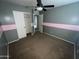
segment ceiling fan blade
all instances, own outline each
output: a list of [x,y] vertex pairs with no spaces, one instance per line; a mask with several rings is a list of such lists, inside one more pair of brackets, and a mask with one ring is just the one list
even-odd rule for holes
[[43,6],[41,0],[37,0],[37,6]]
[[43,11],[47,11],[44,7],[43,10]]
[[55,6],[53,5],[45,5],[47,6],[42,6],[46,8],[53,7]]

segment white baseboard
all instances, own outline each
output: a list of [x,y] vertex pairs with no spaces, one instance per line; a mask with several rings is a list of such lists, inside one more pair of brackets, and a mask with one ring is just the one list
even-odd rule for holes
[[74,59],[76,59],[76,47],[74,42],[69,42],[71,41],[66,40],[55,35],[50,35],[52,34],[44,33],[50,36],[52,36],[62,40],[66,42],[70,43],[74,45]]
[[[55,35],[52,35],[48,33],[43,32],[43,33],[48,35],[51,36],[52,36],[59,39],[72,44],[74,45],[74,59],[76,59],[76,50],[75,52],[76,48],[75,43],[73,42],[69,42],[71,41],[66,40]],[[21,40],[19,39],[12,41],[7,44],[10,44],[14,42]],[[32,34],[34,34],[33,32]]]
[[74,59],[78,59],[76,57],[76,44],[74,44]]
[[19,41],[21,39],[17,39],[8,43],[9,44]]
[[48,33],[43,32],[46,34],[50,36],[53,36],[54,37],[62,40],[69,43],[74,44],[74,42],[69,42],[71,41],[66,40],[55,35],[52,35]]
[[9,44],[7,47],[7,57],[8,55],[7,59],[9,59],[10,55],[9,54]]

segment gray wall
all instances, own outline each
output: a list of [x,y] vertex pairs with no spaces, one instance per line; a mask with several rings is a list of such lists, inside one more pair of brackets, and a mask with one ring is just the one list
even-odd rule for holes
[[7,41],[4,33],[2,33],[0,40],[0,55],[7,55],[7,48],[8,42]]
[[[51,23],[52,22],[52,23],[61,23],[61,24],[73,24],[73,25],[79,25],[79,2],[78,3],[70,4],[71,5],[61,6],[61,7],[53,8],[53,9],[49,10],[44,13],[44,22],[50,22]],[[77,38],[78,35],[77,34],[79,33],[79,32],[76,32],[77,31],[63,30],[64,29],[48,28],[48,27],[44,27],[44,32],[50,33],[50,34],[56,35],[62,38],[63,38],[72,42],[75,42]],[[77,35],[77,36],[76,36]]]
[[[8,2],[0,1],[0,21],[2,25],[4,25],[15,24],[15,23],[13,15],[13,10],[27,12],[31,12],[31,9],[26,8],[26,7],[15,4],[13,4]],[[7,42],[10,42],[16,40],[18,38],[16,29],[14,30],[6,31],[4,32],[7,40],[9,41]],[[9,16],[11,19],[8,21],[6,21],[4,17],[7,17],[5,16]]]
[[8,43],[4,34],[3,32],[0,38],[0,56],[5,56],[7,57],[0,57],[0,59],[7,59],[8,54],[7,56],[8,51],[7,52]]
[[[26,7],[14,4],[7,2],[2,1],[0,0],[0,21],[1,25],[0,26],[3,25],[8,25],[15,24],[15,23],[13,15],[13,10],[27,12],[31,12],[31,9],[27,9]],[[17,34],[17,30],[15,28],[14,30],[4,31],[5,32],[0,32],[0,56],[3,55],[5,55],[6,57],[7,53],[7,49],[8,43],[13,41],[17,39],[18,38]],[[11,19],[8,21],[5,20],[6,15],[7,17],[8,15]],[[5,57],[0,57],[0,59],[8,59]]]
[[[49,10],[44,13],[44,22],[56,23],[63,24],[69,24],[78,25],[79,27],[79,2],[78,2],[71,4],[59,7],[51,9],[52,10]],[[77,42],[77,46],[79,46],[79,32],[75,31],[73,31],[62,29],[55,28],[45,27],[44,25],[44,32],[48,33],[52,35],[56,35],[57,36],[65,39],[66,40],[70,41],[71,42],[75,42],[73,43]],[[79,56],[79,52],[78,55],[76,56]],[[78,59],[79,59],[79,57],[77,58]],[[78,49],[79,49],[79,48],[78,47]]]
[[[4,34],[2,31],[0,31],[0,59],[7,59],[7,57],[1,57],[1,56],[5,56],[3,55],[7,56],[8,51],[7,53],[7,51],[8,43]],[[0,27],[2,30],[1,26]]]

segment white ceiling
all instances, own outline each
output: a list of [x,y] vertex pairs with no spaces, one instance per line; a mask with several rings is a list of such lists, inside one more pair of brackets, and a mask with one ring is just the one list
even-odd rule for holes
[[42,3],[45,5],[50,5],[54,4],[55,6],[56,7],[69,4],[72,3],[78,2],[79,0],[42,0]]
[[[42,0],[43,5],[51,5],[49,4],[54,5],[56,6],[54,7],[56,7],[68,4],[76,2],[78,2],[79,0]],[[21,5],[26,6],[36,6],[37,3],[36,0],[5,0],[7,1]]]

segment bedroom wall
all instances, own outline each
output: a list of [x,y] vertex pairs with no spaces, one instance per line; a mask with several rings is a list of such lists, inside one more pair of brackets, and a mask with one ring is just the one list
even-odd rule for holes
[[44,27],[44,32],[49,34],[54,35],[58,37],[62,38],[67,41],[74,43],[77,42],[77,59],[79,59],[78,55],[79,57],[79,47],[78,49],[79,45],[79,2],[75,2],[77,3],[74,3],[67,5],[59,7],[54,8],[49,10],[45,12],[44,13],[44,25],[43,23]]
[[[7,47],[8,49],[8,43],[5,37],[4,33],[3,32],[0,38],[0,59],[7,59],[8,55],[7,53],[8,53]],[[3,56],[3,57],[2,58],[2,56]],[[7,57],[4,57],[5,56]]]
[[[8,52],[8,48],[7,50],[8,46],[8,43],[5,36],[4,32],[0,31],[0,59],[7,59],[8,53],[7,55]],[[1,25],[0,23],[0,28],[2,31]],[[4,58],[4,56],[5,56],[5,57]]]
[[[66,40],[70,41],[70,42],[75,42],[78,38],[79,37],[79,29],[78,29],[79,27],[78,26],[79,26],[79,2],[76,3],[70,4],[69,5],[61,6],[61,7],[53,8],[53,9],[49,10],[44,13],[44,23],[49,23],[49,25],[51,25],[51,26],[46,26],[46,25],[44,26],[44,32],[46,32],[53,35],[55,35],[59,37],[64,38]],[[68,28],[68,27],[73,27],[73,28]],[[57,26],[55,26],[56,24]],[[74,25],[76,25],[74,26]],[[65,27],[64,27],[65,26]],[[75,29],[74,29],[75,28]]]
[[[17,39],[18,39],[16,27],[13,15],[13,10],[27,12],[31,12],[31,9],[26,8],[26,7],[15,4],[13,4],[8,2],[0,1],[0,21],[2,25],[2,27],[5,29],[3,30],[5,35],[8,42],[8,43],[13,41]],[[6,19],[7,17],[11,19],[8,20]]]

